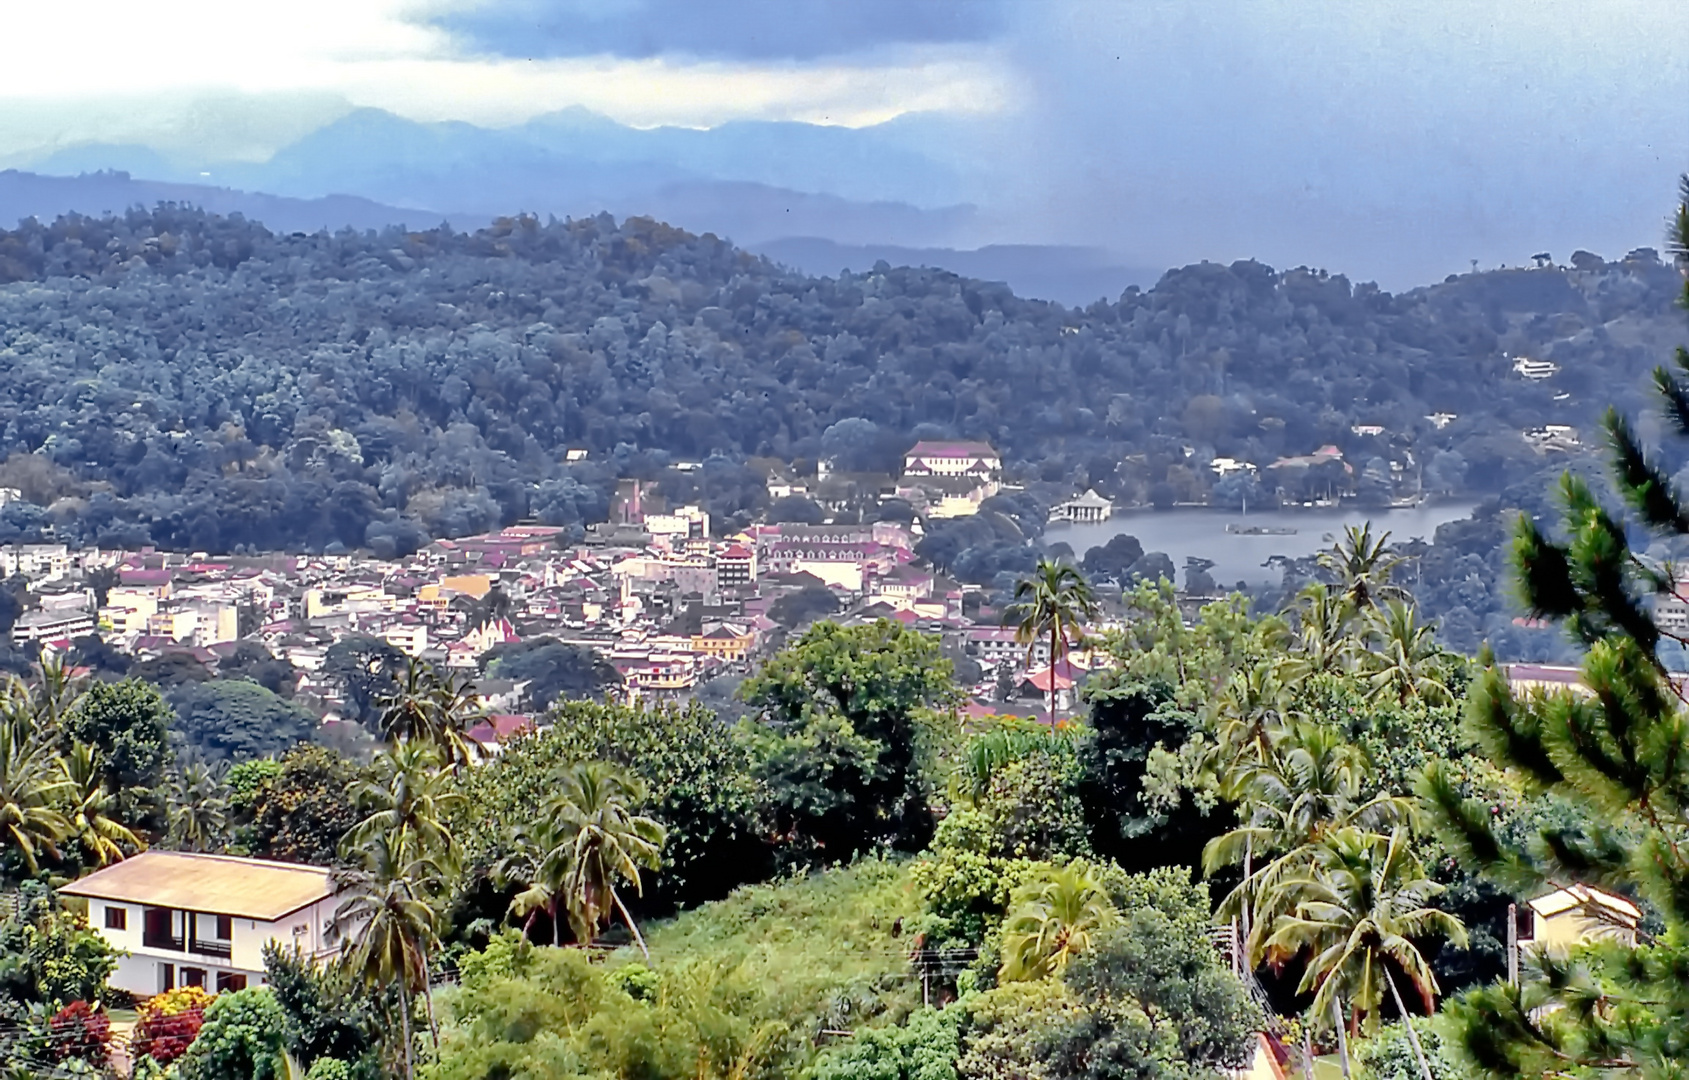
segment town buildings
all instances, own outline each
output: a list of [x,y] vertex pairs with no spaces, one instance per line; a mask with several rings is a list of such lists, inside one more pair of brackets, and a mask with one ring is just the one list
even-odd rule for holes
[[[845,624],[885,618],[943,637],[948,654],[991,679],[1005,661],[1017,670],[1049,662],[1039,645],[1030,659],[991,613],[977,614],[981,591],[938,574],[915,554],[922,524],[850,513],[832,524],[760,523],[725,529],[699,506],[665,504],[654,487],[630,482],[610,521],[577,529],[526,523],[472,536],[436,540],[407,555],[383,558],[367,552],[251,555],[67,549],[64,545],[15,545],[3,551],[30,583],[31,608],[14,621],[13,640],[52,655],[73,655],[88,634],[138,661],[182,653],[216,679],[225,658],[258,647],[291,667],[294,700],[334,725],[347,715],[344,682],[326,665],[338,642],[363,638],[474,680],[484,715],[505,719],[476,728],[495,744],[545,719],[532,679],[508,679],[494,663],[499,656],[552,641],[593,654],[614,681],[608,693],[632,702],[686,698],[718,675],[741,674],[824,611]],[[905,455],[905,477],[927,519],[973,510],[1001,485],[1001,459],[989,445],[966,442],[922,442]],[[1057,508],[1068,521],[1103,520],[1112,506],[1089,490]],[[767,469],[768,484],[794,496],[802,482],[782,468]],[[785,598],[819,589],[831,594],[831,603],[782,604]],[[876,509],[893,480],[861,487]]]

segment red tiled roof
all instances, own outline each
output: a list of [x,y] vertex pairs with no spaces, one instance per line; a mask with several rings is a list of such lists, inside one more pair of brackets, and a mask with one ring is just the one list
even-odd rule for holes
[[[1048,667],[1023,677],[1022,683],[1031,683],[1035,688],[1044,693],[1048,693],[1051,688],[1051,672]],[[1073,686],[1073,679],[1057,674],[1055,678],[1055,687],[1058,691],[1068,689]]]

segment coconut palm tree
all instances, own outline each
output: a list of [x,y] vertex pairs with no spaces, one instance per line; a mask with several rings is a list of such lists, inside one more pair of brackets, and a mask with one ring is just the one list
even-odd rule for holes
[[434,673],[431,665],[412,656],[388,691],[376,699],[382,733],[393,746],[407,739],[422,739],[424,734],[432,725],[430,714],[434,705]]
[[1415,804],[1401,796],[1365,793],[1372,771],[1365,753],[1333,728],[1298,720],[1275,736],[1263,761],[1244,769],[1224,786],[1228,794],[1248,809],[1245,823],[1208,842],[1203,851],[1203,868],[1208,874],[1241,861],[1263,860],[1259,866],[1250,866],[1244,878],[1220,904],[1221,915],[1242,917],[1252,929],[1250,950],[1258,954],[1261,935],[1270,931],[1275,910],[1271,905],[1277,883],[1304,867],[1326,835],[1347,828],[1388,829],[1411,818]]
[[612,906],[619,913],[643,952],[647,951],[641,933],[622,900],[616,884],[626,882],[642,893],[642,868],[657,870],[667,830],[654,819],[636,813],[634,808],[645,798],[641,784],[607,763],[594,761],[576,764],[560,775],[560,790],[549,808],[565,838],[565,846],[552,857],[563,861],[567,868],[562,877],[562,899],[577,938],[583,944],[590,944],[601,925],[609,920]]
[[411,1028],[411,1002],[416,992],[428,993],[428,954],[437,941],[439,914],[434,904],[448,874],[430,857],[404,858],[386,836],[374,835],[359,847],[365,865],[358,870],[338,872],[335,876],[339,899],[332,921],[333,931],[341,941],[340,961],[345,970],[372,988],[397,987],[406,1077],[415,1077]]
[[473,684],[454,675],[441,678],[430,664],[410,657],[403,673],[395,682],[391,691],[378,699],[382,730],[392,744],[408,739],[425,742],[435,746],[445,764],[454,767],[468,764],[471,759],[466,730],[481,712]]
[[1003,964],[999,976],[1005,981],[1035,980],[1060,973],[1074,957],[1090,949],[1098,933],[1112,923],[1117,915],[1108,895],[1084,862],[1075,861],[1015,890],[1003,929]]
[[0,692],[0,715],[29,720],[32,730],[45,734],[57,734],[64,716],[73,710],[82,697],[88,684],[86,679],[75,676],[61,657],[51,657],[39,663],[34,680],[27,682],[14,676],[7,676],[4,690]]
[[170,841],[175,845],[189,851],[203,851],[216,844],[222,837],[228,823],[227,815],[228,805],[226,790],[208,766],[198,761],[187,764],[178,770],[172,778],[168,799],[168,820]]
[[366,815],[341,838],[341,853],[348,856],[376,841],[390,846],[395,861],[402,864],[426,858],[450,868],[457,854],[449,823],[452,813],[463,803],[463,796],[452,788],[450,775],[442,769],[440,753],[432,744],[413,738],[400,741],[375,759],[375,775],[355,789],[354,802]]
[[103,773],[103,764],[96,749],[85,743],[75,742],[69,752],[57,761],[65,782],[67,837],[76,840],[99,867],[122,860],[128,851],[144,850],[146,845],[136,834],[113,817],[118,798],[106,789]]
[[1392,697],[1402,704],[1414,699],[1435,705],[1452,703],[1453,696],[1443,679],[1443,651],[1434,639],[1434,624],[1419,622],[1415,606],[1398,599],[1390,599],[1379,609],[1374,609],[1369,618],[1371,641],[1363,663],[1373,697]]
[[1056,715],[1056,695],[1055,672],[1060,661],[1068,656],[1072,644],[1081,638],[1083,622],[1096,617],[1098,606],[1095,596],[1082,574],[1069,563],[1040,559],[1031,575],[1015,584],[1014,602],[1004,613],[1005,624],[1016,621],[1015,641],[1026,646],[1029,664],[1038,644],[1048,639],[1050,654],[1050,724],[1054,727]]
[[30,876],[39,870],[38,855],[44,852],[58,859],[58,843],[70,832],[70,823],[59,808],[71,787],[45,735],[30,729],[28,720],[15,716],[0,719],[0,839],[17,850]]
[[471,742],[466,733],[485,713],[473,680],[449,671],[444,677],[436,677],[434,687],[434,707],[428,737],[439,749],[447,763],[454,769],[471,764]]
[[1333,590],[1324,582],[1311,582],[1299,590],[1293,610],[1298,624],[1294,654],[1286,659],[1285,674],[1289,681],[1298,682],[1313,675],[1346,670],[1353,664],[1358,644],[1353,633],[1355,612],[1353,601],[1346,592]]
[[1402,590],[1390,584],[1391,573],[1404,561],[1389,551],[1388,541],[1391,534],[1387,530],[1374,539],[1370,520],[1361,526],[1346,526],[1342,537],[1329,549],[1318,554],[1318,564],[1335,575],[1342,593],[1357,612],[1364,612],[1379,601],[1393,596],[1400,597]]
[[571,835],[563,819],[548,814],[535,821],[518,823],[510,830],[507,852],[494,868],[493,877],[502,885],[520,883],[524,888],[513,897],[509,907],[510,914],[524,920],[524,933],[531,932],[533,922],[543,912],[550,917],[554,944],[562,944],[561,924],[564,895],[570,868]]
[[[1238,802],[1246,802],[1246,785],[1259,768],[1271,760],[1275,749],[1292,720],[1290,686],[1280,678],[1281,663],[1263,661],[1246,670],[1234,672],[1214,704],[1212,723],[1215,741],[1207,756],[1206,765],[1217,779],[1221,795]],[[1246,881],[1254,874],[1256,853],[1254,837],[1246,835],[1242,855],[1243,874]],[[1251,913],[1247,906],[1237,913],[1244,936],[1249,933]]]
[[1413,854],[1407,830],[1397,827],[1387,835],[1346,827],[1322,839],[1301,872],[1278,883],[1276,905],[1283,910],[1263,942],[1266,962],[1279,966],[1300,955],[1308,958],[1299,993],[1313,992],[1312,1016],[1341,1015],[1346,1000],[1351,1030],[1376,1030],[1382,997],[1387,989],[1406,1025],[1425,1080],[1433,1080],[1396,981],[1397,970],[1419,994],[1427,1014],[1433,1010],[1438,987],[1434,972],[1414,942],[1439,936],[1464,947],[1466,930],[1458,918],[1429,905],[1444,887],[1430,880]]
[[1272,742],[1291,720],[1289,687],[1280,676],[1279,664],[1265,661],[1233,673],[1213,703],[1211,721],[1215,739],[1211,765],[1223,788],[1269,756]]

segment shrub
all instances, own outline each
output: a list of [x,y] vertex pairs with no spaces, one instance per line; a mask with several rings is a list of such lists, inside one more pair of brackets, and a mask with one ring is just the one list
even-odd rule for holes
[[273,1080],[282,1061],[285,1017],[273,994],[266,989],[251,988],[219,995],[205,1011],[203,1026],[182,1062],[184,1080]]
[[[1398,1022],[1383,1026],[1376,1034],[1358,1042],[1355,1051],[1355,1059],[1360,1075],[1368,1080],[1420,1080],[1423,1076],[1402,1023]],[[1422,1044],[1433,1076],[1439,1080],[1470,1080],[1475,1075],[1443,1041],[1441,1026],[1432,1018],[1414,1017],[1412,1022]]]
[[60,1009],[49,1021],[52,1047],[56,1060],[80,1059],[95,1067],[101,1067],[106,1063],[110,1038],[110,1018],[99,1006],[91,1006],[85,1001],[77,1000]]
[[965,1017],[959,1006],[940,1011],[927,1008],[913,1014],[904,1026],[865,1029],[847,1041],[823,1052],[805,1075],[808,1080],[956,1080],[956,1063],[960,1049],[958,1027]]
[[133,1058],[149,1057],[160,1065],[167,1065],[181,1058],[194,1042],[202,1027],[206,1009],[216,999],[200,987],[183,987],[159,994],[138,1006],[139,1015],[131,1045]]

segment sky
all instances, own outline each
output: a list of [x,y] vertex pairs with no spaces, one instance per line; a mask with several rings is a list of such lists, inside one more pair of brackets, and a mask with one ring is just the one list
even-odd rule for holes
[[1397,286],[1468,269],[1586,248],[1613,257],[1637,245],[1658,246],[1678,175],[1689,169],[1689,3],[1670,0],[652,0],[55,0],[55,4],[0,4],[0,38],[21,43],[0,67],[0,167],[83,142],[139,144],[164,152],[258,161],[355,107],[378,107],[412,119],[503,126],[576,104],[631,125],[709,127],[737,119],[778,119],[860,127],[921,113],[928,151],[967,170],[981,206],[979,241],[1102,244],[1131,262],[1157,264],[1255,257],[1279,265],[1316,265]]

